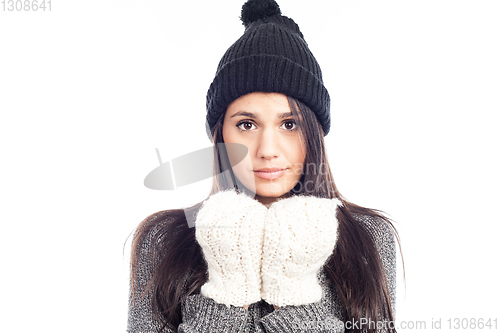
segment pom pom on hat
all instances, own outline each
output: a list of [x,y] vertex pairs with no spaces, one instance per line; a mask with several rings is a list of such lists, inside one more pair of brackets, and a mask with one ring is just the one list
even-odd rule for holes
[[249,0],[243,5],[240,18],[246,29],[252,22],[274,15],[280,15],[281,11],[278,4],[273,0]]

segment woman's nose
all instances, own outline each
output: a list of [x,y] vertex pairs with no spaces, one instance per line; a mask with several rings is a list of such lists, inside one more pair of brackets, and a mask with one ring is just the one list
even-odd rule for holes
[[280,149],[279,139],[277,133],[271,128],[267,128],[262,131],[259,137],[258,142],[258,157],[268,159],[270,159],[278,157],[280,153]]

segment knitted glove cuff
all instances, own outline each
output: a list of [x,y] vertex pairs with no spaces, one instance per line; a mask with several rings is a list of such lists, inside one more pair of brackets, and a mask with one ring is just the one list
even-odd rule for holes
[[323,295],[323,291],[321,286],[318,282],[317,274],[312,273],[299,279],[294,277],[280,276],[273,279],[268,277],[263,282],[261,296],[268,304],[272,304],[280,307],[288,305],[292,305],[296,306],[301,305],[315,303],[320,301]]

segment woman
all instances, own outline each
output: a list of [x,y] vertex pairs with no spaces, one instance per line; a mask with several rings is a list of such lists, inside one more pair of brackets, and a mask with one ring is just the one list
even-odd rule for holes
[[[190,208],[158,212],[145,219],[137,229],[132,246],[130,302],[128,332],[290,332],[323,331],[327,332],[393,330],[395,295],[395,231],[389,219],[374,210],[358,206],[344,199],[335,186],[326,155],[323,137],[328,134],[330,126],[329,95],[323,84],[321,70],[294,21],[284,16],[274,0],[249,0],[242,8],[241,18],[246,32],[225,52],[207,95],[207,132],[214,143],[215,155],[213,188],[208,199]],[[195,228],[189,228],[186,215],[196,218]],[[239,146],[249,149],[241,162]]]

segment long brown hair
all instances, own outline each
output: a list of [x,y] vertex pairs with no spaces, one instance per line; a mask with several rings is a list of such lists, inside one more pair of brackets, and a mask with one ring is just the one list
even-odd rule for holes
[[[305,166],[301,179],[291,191],[291,195],[304,194],[325,198],[339,198],[344,205],[338,209],[339,235],[335,250],[325,265],[325,272],[336,288],[344,307],[344,318],[360,323],[362,319],[374,321],[394,321],[391,299],[384,268],[373,238],[352,214],[359,214],[371,216],[380,223],[387,223],[399,244],[399,237],[390,219],[380,211],[359,206],[349,202],[341,195],[336,187],[329,165],[326,153],[323,130],[315,115],[307,106],[296,99],[288,97],[289,105],[299,127],[299,133],[306,146]],[[131,268],[131,281],[133,294],[143,277],[144,272],[138,272],[139,259],[144,260],[153,264],[154,269],[150,273],[151,277],[141,289],[143,293],[150,292],[152,296],[153,315],[166,327],[176,329],[181,322],[181,302],[191,294],[199,293],[201,286],[207,281],[206,266],[201,249],[195,238],[195,228],[188,227],[187,218],[194,219],[203,202],[191,207],[158,212],[147,217],[137,228],[132,245]],[[224,115],[222,115],[211,131],[214,144],[214,179],[210,195],[232,187],[241,192],[242,187],[229,166],[229,160],[223,144],[222,131]],[[365,332],[375,332],[375,327],[369,326]],[[143,251],[145,242],[151,244],[147,251]],[[395,332],[391,325],[388,330]]]

